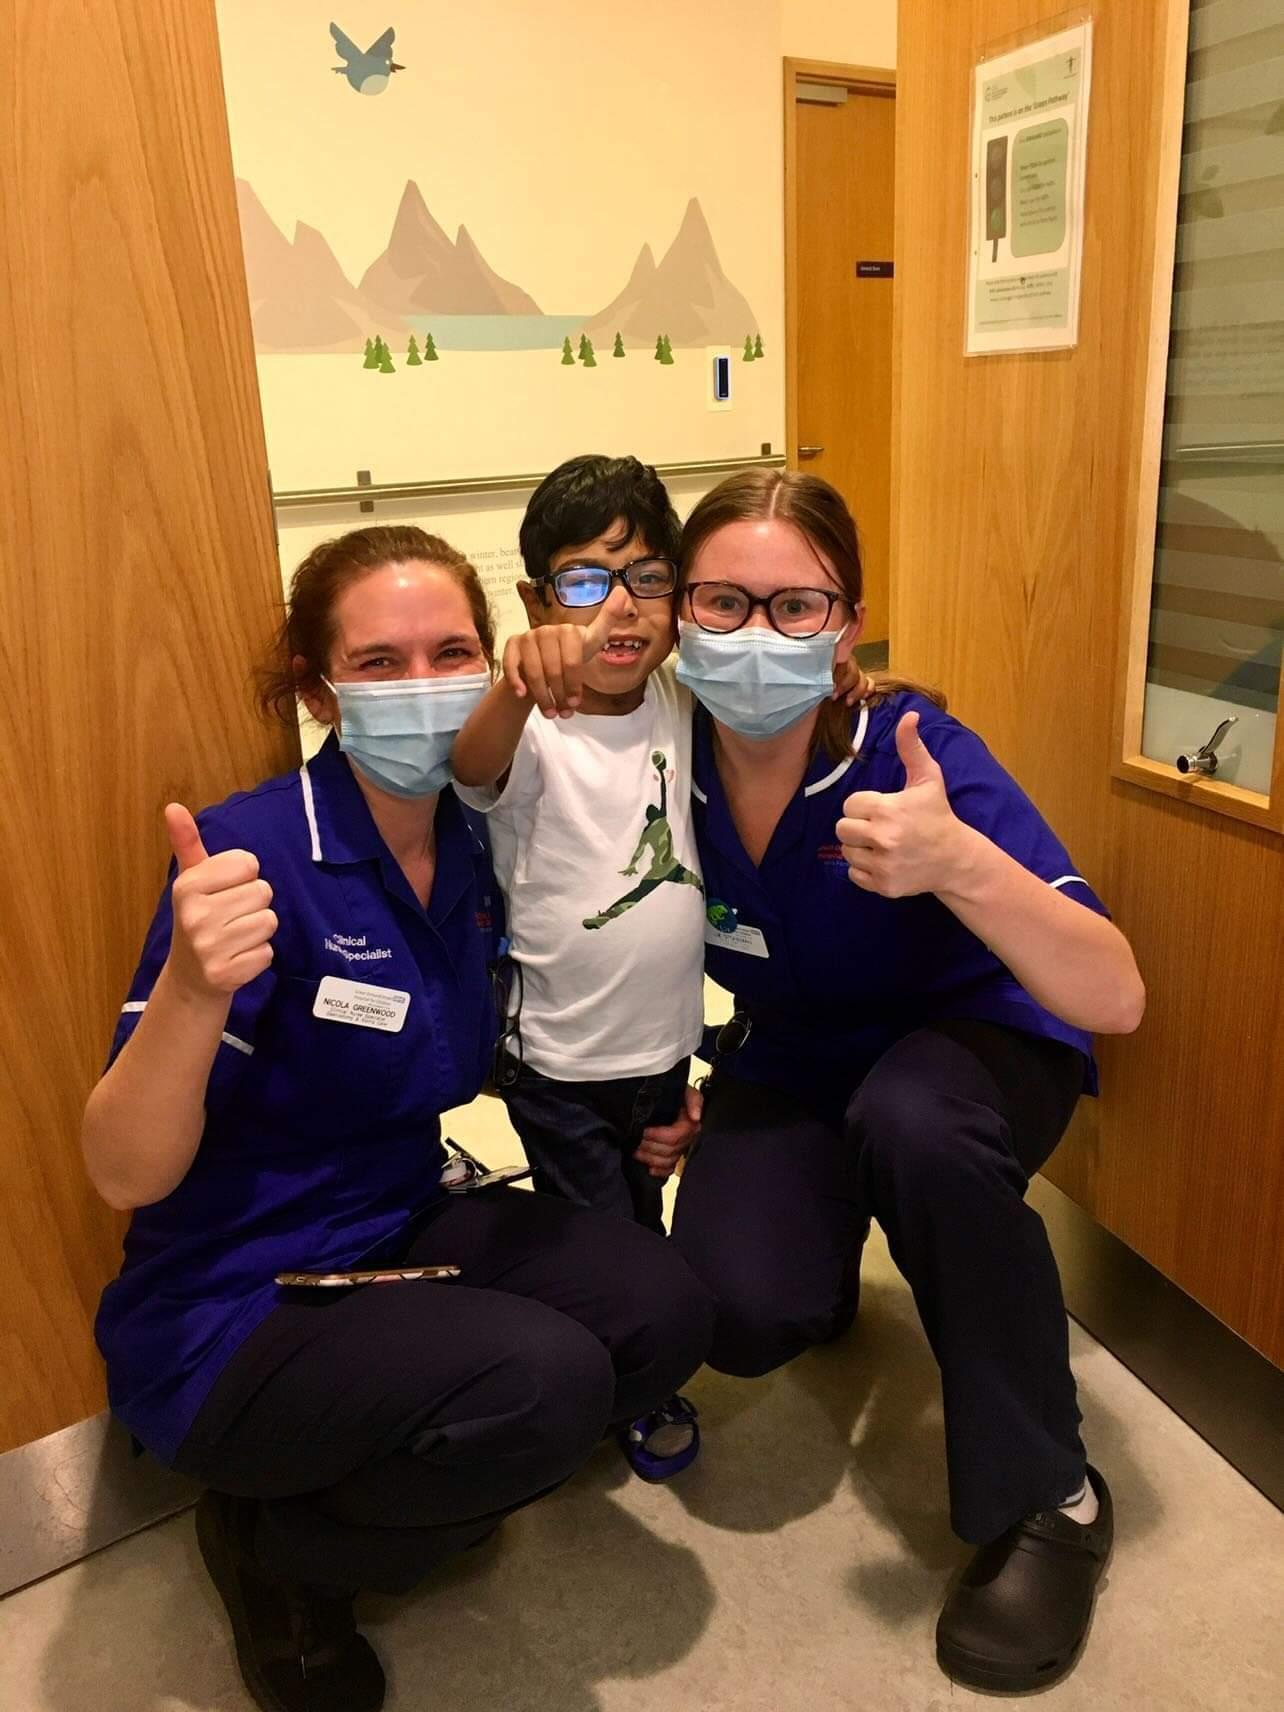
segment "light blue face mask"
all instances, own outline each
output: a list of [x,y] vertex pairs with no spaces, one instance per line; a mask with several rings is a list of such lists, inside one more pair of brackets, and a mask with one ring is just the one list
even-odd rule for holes
[[716,720],[745,737],[761,739],[771,737],[791,726],[831,695],[834,688],[834,655],[841,631],[828,631],[809,638],[786,637],[769,628],[746,626],[729,634],[711,633],[685,621],[680,624],[679,655],[676,674]]
[[378,787],[400,798],[420,798],[439,792],[451,779],[449,760],[454,740],[478,702],[490,687],[489,673],[481,672],[456,676],[332,684],[325,680],[337,699],[340,717],[339,744],[356,767]]

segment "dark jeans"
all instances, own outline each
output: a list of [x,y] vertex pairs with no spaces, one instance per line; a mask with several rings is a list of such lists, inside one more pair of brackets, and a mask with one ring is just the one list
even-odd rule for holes
[[710,1363],[724,1372],[763,1375],[849,1325],[856,1311],[861,1247],[872,1215],[910,1287],[942,1376],[953,1526],[970,1543],[989,1541],[1025,1514],[1056,1506],[1081,1486],[1085,1464],[1059,1277],[1043,1224],[1023,1199],[1030,1178],[1057,1145],[1082,1089],[1083,1059],[1072,1047],[988,1023],[957,1020],[919,1029],[892,1045],[854,1090],[845,1110],[809,1110],[805,1094],[752,1084],[720,1071],[707,1094],[702,1137],[682,1176],[672,1239],[716,1298],[717,1318]]
[[662,1234],[662,1183],[633,1157],[647,1125],[672,1123],[681,1109],[691,1060],[685,1058],[670,1069],[657,1075],[601,1081],[560,1082],[524,1066],[515,1084],[503,1091],[510,1118],[533,1170],[535,1189],[575,1203],[628,1218]]
[[274,1578],[395,1592],[411,1587],[434,1564],[483,1538],[504,1515],[559,1485],[585,1461],[610,1425],[636,1419],[668,1399],[703,1363],[712,1329],[710,1300],[675,1249],[648,1231],[518,1189],[494,1188],[440,1202],[417,1227],[400,1258],[407,1263],[458,1263],[459,1281],[398,1283],[304,1293],[278,1307],[232,1356],[180,1449],[176,1466],[224,1492],[260,1500],[251,1530],[254,1558]]

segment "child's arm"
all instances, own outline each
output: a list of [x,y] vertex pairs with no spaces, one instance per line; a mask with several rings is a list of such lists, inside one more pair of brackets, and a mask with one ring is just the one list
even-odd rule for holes
[[490,786],[502,777],[511,765],[527,720],[537,705],[546,718],[569,717],[581,703],[581,668],[603,648],[621,611],[628,603],[624,589],[613,590],[591,625],[545,624],[510,639],[504,649],[502,675],[471,715],[454,743],[450,765],[456,780],[466,787]]

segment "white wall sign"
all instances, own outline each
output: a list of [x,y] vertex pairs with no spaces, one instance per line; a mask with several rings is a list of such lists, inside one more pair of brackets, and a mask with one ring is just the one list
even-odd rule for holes
[[966,349],[968,355],[1067,348],[1077,344],[1083,236],[1084,184],[1091,64],[1091,20],[983,61],[974,70],[971,157],[971,221]]

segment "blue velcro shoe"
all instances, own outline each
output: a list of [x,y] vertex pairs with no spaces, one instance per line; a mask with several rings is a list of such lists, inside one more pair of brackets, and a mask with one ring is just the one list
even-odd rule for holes
[[635,1473],[648,1482],[657,1483],[666,1481],[689,1467],[700,1453],[700,1435],[696,1408],[684,1397],[675,1394],[666,1404],[617,1431],[619,1442]]

